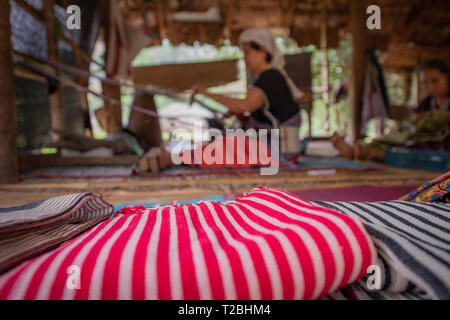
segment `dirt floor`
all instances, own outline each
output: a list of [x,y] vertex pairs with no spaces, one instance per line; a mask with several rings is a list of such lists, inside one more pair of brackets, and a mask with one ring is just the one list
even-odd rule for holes
[[282,173],[272,177],[264,177],[257,175],[209,175],[196,177],[160,178],[139,178],[135,177],[109,180],[64,180],[26,179],[20,183],[0,186],[0,207],[16,206],[48,198],[71,193],[88,192],[94,192],[102,194],[104,199],[115,205],[128,202],[138,203],[142,202],[159,203],[166,203],[176,201],[184,201],[216,195],[224,195],[232,192],[237,193],[248,192],[259,186],[280,188],[293,191],[298,190],[344,187],[361,185],[386,186],[418,186],[437,177],[440,173],[427,171],[393,168],[386,168],[385,170],[362,172],[340,172],[335,174],[319,176],[311,176],[306,172]]

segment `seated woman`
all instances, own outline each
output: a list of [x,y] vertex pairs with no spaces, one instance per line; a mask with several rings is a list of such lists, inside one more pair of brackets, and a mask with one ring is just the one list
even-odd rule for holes
[[[275,38],[268,28],[253,28],[243,32],[240,37],[240,44],[244,52],[247,70],[256,80],[249,90],[245,99],[238,99],[216,94],[209,93],[202,85],[194,85],[194,95],[201,94],[213,99],[227,107],[230,113],[242,119],[246,117],[245,129],[280,129],[281,141],[281,160],[291,161],[295,161],[300,153],[299,129],[301,120],[298,101],[303,95],[284,70],[285,60],[276,45]],[[172,164],[170,154],[161,149],[159,153],[160,164],[162,168]]]
[[346,143],[342,137],[336,134],[331,138],[333,144],[340,152],[343,157],[354,159],[366,160],[385,161],[385,151],[393,147],[398,146],[420,149],[437,149],[450,150],[450,90],[449,81],[450,71],[446,64],[440,60],[431,60],[426,62],[419,67],[420,78],[425,88],[430,95],[417,107],[415,120],[409,125],[400,127],[389,134],[375,140],[371,144],[367,145],[356,142],[353,146]]

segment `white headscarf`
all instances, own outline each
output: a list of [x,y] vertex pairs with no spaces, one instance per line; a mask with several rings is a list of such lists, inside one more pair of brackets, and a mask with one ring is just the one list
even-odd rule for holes
[[241,44],[253,42],[257,44],[266,49],[267,52],[271,54],[272,58],[271,65],[272,68],[278,70],[285,78],[292,95],[292,96],[296,102],[304,95],[300,90],[294,83],[285,70],[285,59],[278,48],[275,38],[270,29],[266,28],[252,28],[244,31],[240,36],[239,43]]

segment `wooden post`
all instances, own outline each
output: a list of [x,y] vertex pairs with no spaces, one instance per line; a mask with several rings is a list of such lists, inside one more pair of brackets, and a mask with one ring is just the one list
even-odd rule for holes
[[0,183],[9,183],[18,182],[19,178],[19,167],[17,143],[17,124],[16,115],[15,92],[15,84],[13,66],[11,37],[10,14],[10,5],[9,1],[0,1],[0,80],[0,98],[1,96],[0,106]]
[[[421,102],[421,86],[420,73],[418,69],[414,71],[415,83],[415,88],[416,94],[415,99],[415,103],[417,107],[420,106]],[[418,56],[418,60],[417,65],[420,66],[422,62],[421,57],[420,50],[419,48]]]
[[205,24],[198,24],[198,37],[197,39],[201,42],[199,43],[205,44],[207,41],[207,36],[206,32],[207,32]]
[[403,106],[407,106],[410,98],[411,97],[412,77],[410,73],[409,72],[405,72],[402,74],[403,82],[403,93],[402,102]]
[[415,81],[414,79],[415,89],[415,105],[418,107],[420,105],[421,101],[421,92],[420,77],[420,73],[416,70],[414,73]]
[[[89,110],[89,105],[88,96],[86,92],[79,90],[81,105],[83,114],[84,126],[84,131],[85,135],[89,136],[93,136],[92,127]],[[71,29],[72,41],[73,45],[72,48],[73,52],[76,62],[77,67],[82,70],[86,68],[85,67],[84,60],[80,50],[76,46],[75,37],[75,33]],[[88,87],[89,85],[89,77],[79,76],[78,83],[83,86]],[[68,0],[63,0],[63,5],[66,10],[69,6]],[[89,72],[89,64],[87,70]]]
[[159,34],[161,41],[167,38],[167,32],[164,15],[163,5],[161,0],[158,0],[156,3],[156,16]]
[[[106,128],[104,128],[107,133],[116,133],[122,130],[122,114],[121,105],[115,104],[104,100],[105,115],[106,119]],[[116,100],[121,101],[121,87],[102,82],[103,94],[104,95],[111,98]]]
[[[47,38],[47,47],[48,57],[49,61],[59,63],[59,52],[57,43],[54,32],[55,20],[56,18],[54,14],[54,0],[44,0],[44,7],[45,23]],[[65,121],[64,110],[62,100],[62,86],[59,82],[56,89],[56,91],[50,94],[51,125],[52,129],[56,131],[61,131],[65,130]]]
[[[122,130],[122,109],[121,105],[112,103],[104,100],[104,112],[102,113],[105,118],[99,122],[106,124],[105,131],[108,133],[114,133],[118,132]],[[104,12],[104,29],[105,55],[105,61],[108,61],[108,45],[110,38],[109,39],[110,34],[109,33],[111,21],[110,20],[110,1],[104,1],[102,9]],[[121,101],[121,87],[110,84],[102,81],[102,85],[103,95],[116,100]]]
[[367,17],[366,12],[366,0],[351,0],[351,11],[350,15],[351,19],[352,43],[352,58],[351,71],[350,94],[350,135],[353,140],[357,140],[361,138],[362,134],[361,130],[362,126],[362,107],[363,85],[365,65],[366,49],[365,37],[367,30],[365,19]]
[[231,32],[233,19],[234,7],[234,0],[229,0],[228,2],[228,6],[226,10],[226,14],[224,17],[224,22],[225,20],[224,27],[224,31],[223,31],[225,40],[226,39],[231,39]]
[[284,20],[283,27],[287,29],[289,29],[291,28],[293,23],[293,19],[295,15],[297,7],[297,4],[298,0],[290,0],[286,9],[284,8],[282,8],[282,9],[284,13]]
[[308,113],[307,111],[308,117],[308,122],[309,126],[308,129],[308,137],[311,138],[312,136],[312,118],[313,104],[313,100],[312,96],[313,94],[311,89],[310,93],[311,95],[311,99],[308,100]]
[[[89,104],[87,92],[79,90],[81,105],[83,114],[84,126],[84,133],[89,136],[93,135],[91,122],[89,110]],[[76,61],[77,67],[80,69],[84,69],[84,65],[83,60],[79,52],[75,51],[74,53]],[[89,77],[80,76],[77,83],[85,87],[89,87]]]
[[[147,148],[157,147],[161,146],[163,142],[161,129],[159,119],[150,116],[139,112],[133,109],[131,112],[129,124],[128,129],[138,137],[145,142]],[[134,104],[150,111],[157,112],[155,100],[153,95],[146,94],[141,92],[142,93],[137,93],[134,100]]]
[[328,133],[330,129],[330,98],[329,75],[329,70],[328,47],[327,29],[328,25],[327,20],[328,16],[327,11],[326,0],[323,4],[321,15],[320,33],[321,35],[322,61],[322,68],[321,66],[322,74],[322,95],[325,107],[325,119],[324,128]]
[[[83,114],[84,126],[84,134],[87,136],[93,136],[92,122],[91,123],[89,104],[88,94],[86,92],[80,91],[79,94],[80,94],[81,104]],[[89,84],[88,80],[85,84],[87,87]]]

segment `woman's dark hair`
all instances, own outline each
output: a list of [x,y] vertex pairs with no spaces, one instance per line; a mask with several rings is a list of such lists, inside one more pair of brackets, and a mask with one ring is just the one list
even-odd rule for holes
[[438,70],[445,74],[450,75],[450,71],[447,65],[444,61],[437,59],[433,59],[435,60],[429,60],[420,65],[418,70],[421,72],[428,70]]
[[[255,50],[260,51],[264,50],[263,49],[260,45],[253,41],[251,42],[250,43],[250,47]],[[269,52],[266,52],[267,55],[266,60],[268,63],[272,62],[273,57],[272,56]]]

